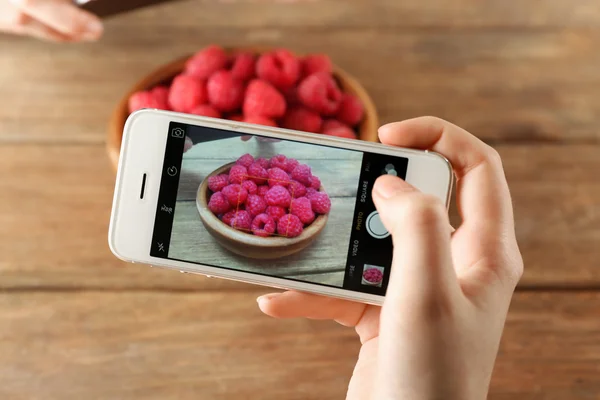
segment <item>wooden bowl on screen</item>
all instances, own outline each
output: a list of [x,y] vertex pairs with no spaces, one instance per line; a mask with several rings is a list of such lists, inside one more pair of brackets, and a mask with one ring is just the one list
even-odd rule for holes
[[[196,203],[200,218],[206,229],[221,246],[236,254],[253,259],[274,259],[288,256],[303,250],[316,240],[325,227],[328,219],[328,215],[319,215],[311,224],[304,228],[303,232],[297,237],[289,237],[279,236],[261,237],[248,232],[235,229],[221,221],[208,207],[208,201],[210,197],[210,190],[208,186],[208,178],[215,175],[226,174],[235,163],[229,163],[215,170],[204,179],[197,192]],[[319,191],[324,191],[323,186]]]
[[[185,65],[191,55],[168,63],[151,72],[140,80],[125,93],[113,112],[109,125],[107,141],[107,151],[115,172],[118,164],[122,136],[125,122],[129,115],[128,101],[133,93],[143,90],[147,90],[159,85],[169,84],[174,77],[184,71]],[[365,112],[364,117],[358,128],[358,138],[365,141],[378,142],[377,131],[379,124],[376,108],[372,100],[365,89],[356,79],[339,67],[334,64],[333,74],[342,90],[356,96],[362,102]],[[227,49],[229,52],[240,51],[247,51],[257,54],[261,54],[272,50],[271,48],[261,47]]]

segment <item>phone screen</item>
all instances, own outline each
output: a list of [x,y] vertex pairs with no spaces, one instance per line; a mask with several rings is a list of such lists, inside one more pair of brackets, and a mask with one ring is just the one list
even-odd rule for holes
[[[152,242],[150,252],[151,256],[282,278],[378,295],[385,295],[392,261],[392,240],[380,219],[371,197],[374,182],[381,174],[393,174],[405,179],[408,165],[408,158],[371,153],[287,140],[278,140],[224,130],[170,122],[162,173]],[[258,254],[244,243],[251,238],[261,243],[278,243],[275,249],[267,248]],[[307,246],[298,250],[298,240],[308,235],[313,239]],[[218,232],[244,239],[223,239]],[[203,183],[209,187],[204,188],[205,202],[199,200]],[[207,226],[201,215],[210,217],[212,222]]]

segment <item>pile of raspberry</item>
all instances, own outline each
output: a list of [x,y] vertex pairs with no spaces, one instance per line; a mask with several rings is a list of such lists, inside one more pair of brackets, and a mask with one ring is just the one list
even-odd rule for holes
[[239,158],[227,174],[216,175],[208,178],[208,186],[210,193],[208,208],[224,223],[236,229],[262,237],[275,235],[291,238],[296,237],[320,215],[329,214],[331,202],[327,194],[321,191],[321,183],[318,177],[312,174],[310,167],[284,155],[277,155],[270,159],[261,158],[255,159],[251,154],[246,154]]
[[364,108],[360,100],[351,94],[342,92],[332,73],[332,62],[326,54],[315,54],[299,58],[286,49],[279,49],[259,56],[246,52],[239,52],[229,55],[221,47],[212,45],[194,55],[187,63],[183,73],[175,77],[169,86],[160,86],[133,94],[129,101],[129,112],[145,108],[153,108],[217,118],[221,118],[269,126],[278,126],[290,129],[356,139],[356,128],[363,118]]

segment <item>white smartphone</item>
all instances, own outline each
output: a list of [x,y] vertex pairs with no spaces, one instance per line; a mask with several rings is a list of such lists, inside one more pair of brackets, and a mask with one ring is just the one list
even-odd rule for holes
[[448,206],[453,180],[452,167],[445,158],[433,152],[397,148],[373,143],[156,110],[142,110],[131,114],[125,125],[109,232],[109,244],[113,253],[122,260],[279,288],[303,291],[373,304],[382,304],[386,292],[392,261],[392,240],[382,223],[371,197],[374,180],[383,173],[397,175],[423,192],[436,196]]

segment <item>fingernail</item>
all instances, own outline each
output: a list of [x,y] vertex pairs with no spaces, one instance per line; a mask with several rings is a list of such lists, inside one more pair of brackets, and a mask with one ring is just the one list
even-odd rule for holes
[[377,194],[384,199],[388,199],[392,197],[405,189],[405,185],[403,181],[399,178],[392,176],[383,176],[378,179],[375,185],[374,189]]
[[259,304],[262,301],[267,301],[279,296],[281,294],[275,293],[271,293],[273,294],[268,294],[260,296],[256,299]]
[[85,39],[92,40],[96,39],[102,34],[103,30],[103,26],[101,22],[96,20],[90,20],[86,26],[86,30],[84,35],[83,35]]

